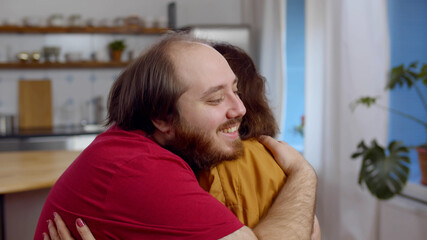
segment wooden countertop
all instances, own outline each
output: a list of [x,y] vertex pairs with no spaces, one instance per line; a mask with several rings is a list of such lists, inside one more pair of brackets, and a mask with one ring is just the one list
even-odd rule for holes
[[0,194],[14,193],[51,187],[66,169],[74,160],[79,155],[81,151],[64,151],[33,151],[11,152],[0,152]]

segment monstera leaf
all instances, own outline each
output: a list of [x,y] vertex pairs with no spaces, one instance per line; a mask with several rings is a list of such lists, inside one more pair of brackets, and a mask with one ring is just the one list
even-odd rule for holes
[[427,86],[427,64],[423,64],[423,65],[419,74],[419,77],[424,84],[425,85]]
[[393,141],[389,144],[387,149],[388,155],[386,153],[385,149],[379,145],[374,139],[369,147],[362,141],[359,143],[357,151],[352,154],[352,158],[362,157],[362,164],[359,176],[359,185],[364,186],[361,184],[365,183],[371,193],[380,199],[387,199],[391,198],[396,194],[400,193],[403,188],[406,184],[409,174],[409,166],[410,160],[407,154],[409,150],[401,142]]
[[418,74],[415,71],[417,67],[418,62],[412,62],[406,69],[403,64],[393,68],[391,72],[390,80],[389,81],[386,86],[386,89],[394,89],[398,84],[400,88],[401,87],[406,84],[410,89],[418,78]]
[[366,105],[364,106],[369,107],[376,104],[376,103],[379,98],[380,97],[376,97],[364,96],[366,97],[361,97],[350,104],[350,107],[353,112],[355,110],[357,106],[362,105]]

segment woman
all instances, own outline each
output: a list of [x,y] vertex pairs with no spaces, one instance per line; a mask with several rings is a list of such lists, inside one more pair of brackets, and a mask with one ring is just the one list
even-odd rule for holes
[[269,208],[271,204],[285,180],[285,175],[272,156],[256,138],[262,135],[275,136],[278,130],[276,122],[265,95],[265,80],[258,72],[251,58],[240,48],[224,43],[215,43],[211,45],[223,55],[238,79],[238,85],[239,95],[246,108],[246,114],[243,119],[239,129],[240,136],[243,141],[244,149],[244,155],[233,161],[226,161],[207,171],[199,173],[198,179],[201,187],[207,191],[226,206],[238,217],[241,222],[250,227],[254,227]]

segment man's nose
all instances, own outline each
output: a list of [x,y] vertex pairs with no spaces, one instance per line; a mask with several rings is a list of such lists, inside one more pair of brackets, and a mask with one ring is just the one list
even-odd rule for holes
[[230,107],[228,111],[227,112],[227,118],[229,118],[229,119],[242,117],[245,115],[246,111],[246,109],[243,103],[239,97],[238,95],[234,94],[233,95],[230,99]]

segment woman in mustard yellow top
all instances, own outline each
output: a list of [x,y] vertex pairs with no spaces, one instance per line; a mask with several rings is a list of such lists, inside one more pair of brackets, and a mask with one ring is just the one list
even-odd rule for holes
[[238,217],[241,222],[250,227],[254,227],[269,208],[276,195],[283,184],[285,180],[285,174],[265,147],[254,138],[263,135],[268,135],[274,137],[278,130],[276,122],[265,95],[265,80],[257,71],[255,65],[250,57],[242,50],[234,46],[224,43],[211,44],[215,49],[223,55],[238,79],[238,88],[240,93],[240,97],[246,108],[246,114],[244,117],[239,130],[240,136],[243,140],[244,152],[243,156],[235,160],[223,162],[208,171],[203,171],[198,174],[198,179],[201,187],[207,191],[226,206]]
[[[268,135],[273,137],[277,134],[278,128],[265,94],[265,80],[257,71],[252,59],[241,49],[226,43],[215,43],[211,45],[223,55],[239,80],[238,85],[240,97],[246,108],[246,114],[243,118],[239,131],[241,139],[243,140],[244,154],[236,160],[223,162],[208,171],[203,171],[198,174],[199,185],[230,209],[238,218],[241,222],[250,227],[254,227],[268,210],[285,181],[287,177],[266,148],[255,139],[261,135]],[[320,226],[315,215],[311,239],[321,240]]]

